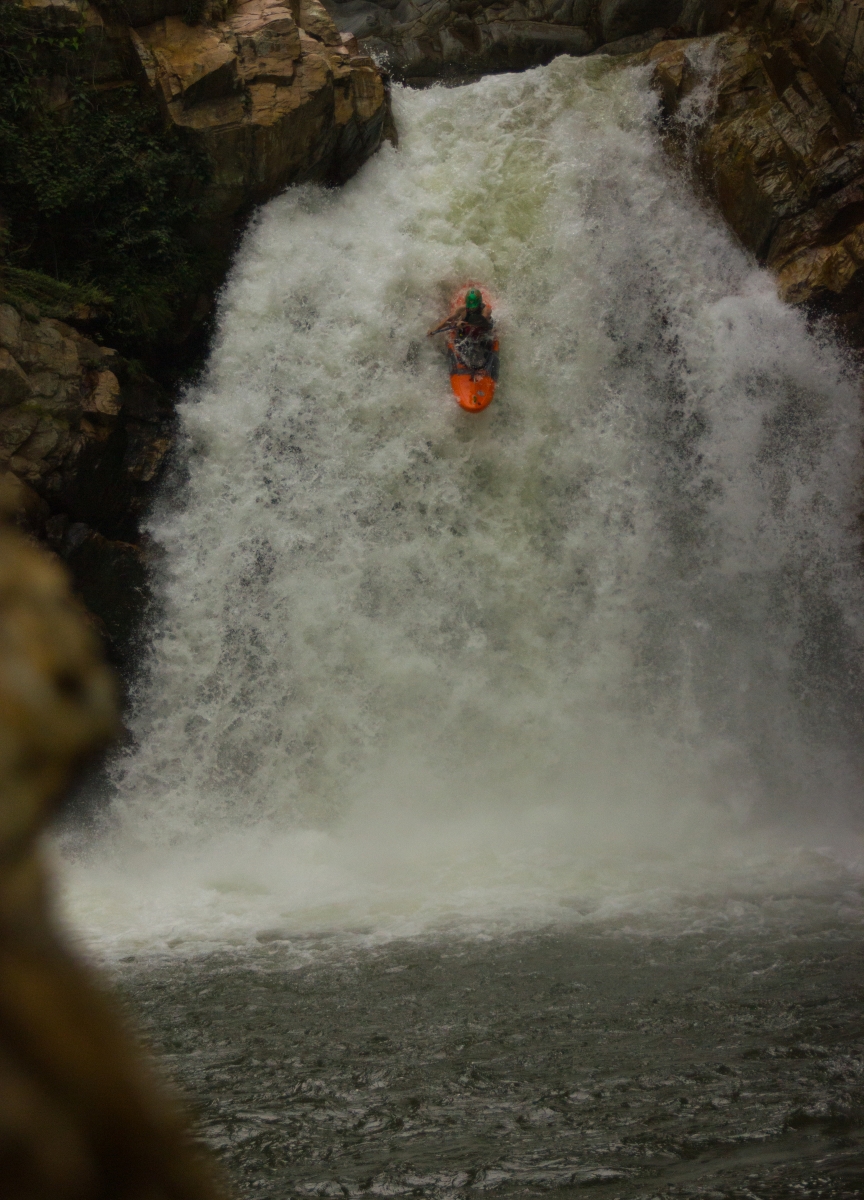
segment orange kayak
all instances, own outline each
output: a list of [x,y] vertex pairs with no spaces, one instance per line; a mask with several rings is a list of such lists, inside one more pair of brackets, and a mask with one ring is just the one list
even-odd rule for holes
[[[458,404],[466,411],[475,413],[484,410],[493,400],[496,389],[499,345],[497,337],[491,343],[485,342],[486,353],[479,346],[474,350],[469,343],[457,342],[457,334],[454,329],[448,336],[448,355],[451,365],[450,383]],[[450,312],[455,312],[463,305],[467,286],[453,299]],[[484,303],[491,311],[491,299],[481,287]]]
[[[482,371],[471,373],[461,372],[451,373],[450,379],[452,390],[459,405],[465,410],[471,412],[479,412],[486,408],[493,400],[496,387],[496,382],[491,375]],[[494,351],[498,351],[498,344],[497,339],[494,343]]]

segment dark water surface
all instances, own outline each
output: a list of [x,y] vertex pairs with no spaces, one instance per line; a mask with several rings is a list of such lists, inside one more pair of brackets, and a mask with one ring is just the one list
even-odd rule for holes
[[298,943],[263,944],[259,954],[121,966],[119,980],[147,1037],[198,1111],[203,1138],[222,1156],[242,1197],[357,1196],[467,1197],[482,1192],[504,1197],[574,1196],[589,1188],[593,1197],[860,1197],[864,1193],[864,984],[860,962],[864,930],[837,917],[838,904],[825,901],[793,921],[670,936],[648,930],[555,932],[478,940],[411,940],[357,952],[309,940],[306,965],[297,966]]

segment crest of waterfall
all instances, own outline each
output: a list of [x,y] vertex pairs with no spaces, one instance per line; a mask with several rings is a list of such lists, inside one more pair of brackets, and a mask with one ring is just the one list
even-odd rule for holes
[[[597,60],[560,59],[545,68],[456,88],[395,92],[400,148],[384,148],[345,189],[295,188],[264,207],[246,235],[221,303],[218,335],[206,373],[181,406],[184,477],[155,513],[151,532],[164,551],[151,658],[132,721],[137,746],[114,766],[118,792],[102,840],[68,873],[68,901],[74,920],[107,943],[240,940],[264,926],[410,931],[448,920],[523,922],[665,904],[682,890],[836,874],[840,862],[789,848],[847,836],[861,782],[861,583],[857,518],[861,431],[857,384],[840,351],[776,299],[772,285],[669,168],[657,138],[655,101],[641,72]],[[470,279],[493,294],[502,349],[498,398],[480,417],[462,413],[451,400],[443,354],[424,332],[446,313],[450,294]]]

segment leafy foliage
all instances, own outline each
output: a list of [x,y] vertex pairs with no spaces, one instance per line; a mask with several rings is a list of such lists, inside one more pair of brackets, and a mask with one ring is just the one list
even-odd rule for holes
[[206,164],[173,132],[165,130],[156,107],[143,100],[130,82],[101,89],[81,76],[83,30],[47,32],[34,26],[18,3],[0,2],[0,256],[7,264],[46,274],[77,288],[90,287],[113,298],[106,335],[121,343],[154,344],[165,337],[180,304],[195,291],[205,266],[189,241],[196,194],[206,180]]

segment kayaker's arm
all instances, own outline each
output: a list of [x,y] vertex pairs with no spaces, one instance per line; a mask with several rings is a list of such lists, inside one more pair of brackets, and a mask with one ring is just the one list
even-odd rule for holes
[[[428,331],[427,336],[432,336],[442,332],[449,331],[466,322],[470,328],[477,328],[477,318],[470,319],[464,305],[442,322]],[[486,325],[480,327],[490,332],[494,326],[491,315],[491,309],[484,305],[481,312]]]
[[451,330],[465,318],[465,309],[463,305],[458,311],[447,318],[442,322],[428,331],[427,336],[432,336],[438,333]]

